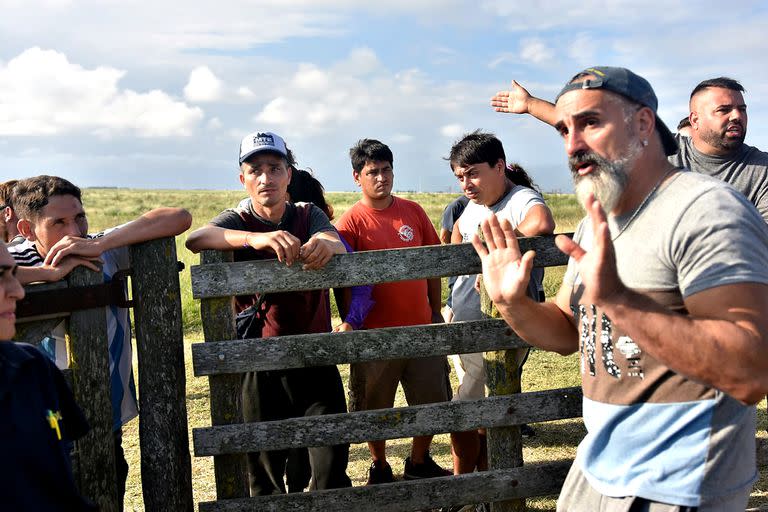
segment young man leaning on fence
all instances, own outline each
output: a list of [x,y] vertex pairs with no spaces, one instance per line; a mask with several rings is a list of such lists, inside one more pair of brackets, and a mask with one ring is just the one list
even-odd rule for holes
[[[492,134],[476,131],[466,135],[452,146],[449,159],[452,170],[466,196],[471,200],[453,228],[452,243],[469,243],[484,219],[493,214],[510,222],[515,232],[523,236],[552,235],[555,225],[551,212],[524,169],[514,164],[507,165],[502,142]],[[477,275],[463,275],[457,277],[452,293],[454,321],[468,321],[499,316],[486,301],[481,302],[481,296],[475,288]],[[457,432],[451,434],[455,474],[469,473],[475,470],[487,470],[487,457],[484,428],[482,431]],[[485,398],[486,378],[483,353],[453,355],[453,360],[460,383],[453,400],[468,400]],[[541,268],[533,269],[527,292],[529,297],[540,302],[544,300],[543,284],[544,272]],[[528,354],[528,348],[514,350],[520,373]],[[532,435],[532,429],[526,425],[528,430],[522,434]]]
[[[554,302],[538,303],[526,295],[534,254],[521,255],[512,225],[492,217],[481,225],[487,248],[476,236],[472,241],[482,260],[484,282],[490,296],[509,325],[528,343],[565,354],[580,351],[584,395],[583,414],[587,432],[558,500],[558,510],[578,511],[633,510],[676,511],[694,508],[701,512],[744,510],[757,474],[755,443],[756,411],[754,405],[768,392],[768,236],[768,228],[753,205],[733,189],[712,178],[676,167],[666,159],[679,150],[673,135],[657,116],[657,98],[648,82],[625,68],[597,67],[580,72],[563,89],[556,99],[555,126],[563,138],[578,196],[587,212],[573,239],[558,237],[557,246],[571,257],[563,283]],[[492,98],[493,106],[507,101],[503,95]]]
[[[361,251],[437,245],[441,242],[430,220],[419,204],[392,195],[393,177],[393,154],[385,144],[373,139],[361,139],[350,151],[354,180],[362,191],[362,198],[341,216],[335,227],[349,243],[355,251]],[[448,401],[451,397],[447,360],[443,355],[434,357],[353,363],[350,369],[350,410],[363,410],[389,408],[393,406],[398,383],[402,383],[409,405],[414,405]],[[441,304],[441,280],[437,279],[418,280],[378,284],[373,287],[374,306],[364,321],[364,328],[377,328],[435,323],[442,323]],[[404,478],[411,479],[447,476],[452,473],[438,466],[428,454],[432,436],[414,437],[410,456],[405,459]],[[393,482],[392,469],[386,459],[386,440],[367,442],[373,460],[369,472],[368,484]]]
[[[347,252],[327,217],[319,208],[309,203],[286,203],[286,191],[292,175],[289,152],[282,137],[270,132],[256,132],[245,136],[240,145],[240,181],[251,199],[236,208],[224,211],[207,225],[190,233],[186,247],[195,252],[206,249],[235,250],[235,262],[276,258],[287,265],[302,264],[304,269],[317,269],[326,265],[333,255]],[[243,414],[245,421],[262,421],[347,412],[341,377],[335,365],[306,368],[253,372],[244,375],[242,386]],[[328,303],[322,290],[236,297],[238,338],[251,338],[331,332]],[[312,479],[310,489],[328,489],[352,486],[346,473],[349,445],[341,445],[309,448]],[[285,494],[284,476],[288,449],[247,454],[251,495]]]
[[[15,186],[12,199],[14,208],[19,218],[18,229],[27,240],[8,249],[19,266],[18,276],[23,284],[41,281],[57,281],[66,276],[74,267],[81,265],[103,273],[106,282],[111,281],[117,272],[130,268],[128,245],[160,238],[178,235],[188,229],[191,223],[191,216],[186,210],[178,208],[158,208],[144,214],[130,222],[92,235],[88,234],[88,223],[79,188],[63,178],[43,175],[21,180]],[[109,305],[106,309],[110,368],[110,379],[118,494],[121,510],[128,468],[122,447],[122,426],[138,415],[138,410],[132,368],[131,329],[128,309]],[[60,368],[68,368],[64,321],[41,342],[41,347]]]

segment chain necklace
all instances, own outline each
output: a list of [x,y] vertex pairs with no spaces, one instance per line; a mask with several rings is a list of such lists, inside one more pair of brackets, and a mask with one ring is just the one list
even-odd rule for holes
[[621,227],[616,235],[611,237],[611,241],[615,241],[629,227],[640,213],[645,207],[651,198],[659,188],[666,178],[678,169],[674,167],[668,171],[658,180],[654,186],[635,209],[630,217],[625,224]]

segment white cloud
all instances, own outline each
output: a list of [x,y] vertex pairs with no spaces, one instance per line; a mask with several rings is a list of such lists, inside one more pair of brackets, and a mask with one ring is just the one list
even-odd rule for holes
[[218,117],[214,117],[209,120],[207,124],[207,128],[211,130],[217,130],[222,129],[223,125],[221,121]]
[[193,70],[190,74],[188,82],[184,89],[184,95],[186,99],[192,102],[212,102],[220,100],[222,96],[224,87],[222,81],[206,66],[199,66]]
[[255,93],[248,87],[246,86],[242,86],[237,89],[237,95],[243,99],[245,100],[249,100],[255,98]]
[[453,123],[455,124],[451,124],[445,125],[440,128],[440,134],[445,137],[456,138],[467,132],[460,124]]
[[541,40],[536,38],[526,39],[521,41],[520,50],[520,56],[522,60],[538,64],[551,60],[554,56],[554,51],[550,48]]
[[4,65],[0,64],[0,135],[49,135],[85,131],[105,137],[120,133],[129,133],[142,137],[190,135],[203,116],[202,110],[190,107],[159,90],[142,93],[127,89],[120,90],[117,84],[126,72],[110,67],[99,67],[88,69],[69,61],[65,54],[35,47],[24,51]]

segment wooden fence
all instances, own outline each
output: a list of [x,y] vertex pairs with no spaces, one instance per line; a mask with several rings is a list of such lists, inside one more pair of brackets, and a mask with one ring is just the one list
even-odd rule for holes
[[[302,271],[299,265],[288,267],[273,260],[232,263],[231,253],[205,252],[200,266],[192,267],[193,294],[200,302],[206,343],[192,345],[194,375],[210,377],[212,427],[193,429],[194,456],[213,456],[218,501],[199,503],[200,511],[261,510],[265,511],[358,510],[374,507],[378,511],[415,510],[470,503],[493,502],[494,511],[524,510],[524,498],[558,493],[572,460],[523,465],[519,425],[581,416],[581,388],[559,389],[521,394],[516,367],[505,351],[527,346],[501,319],[382,329],[342,333],[312,334],[236,341],[232,295],[318,289],[477,273],[481,264],[471,244],[364,252],[335,256],[322,271]],[[237,402],[241,372],[283,369],[387,359],[485,351],[491,396],[484,399],[243,424]],[[264,497],[249,497],[243,453],[253,451],[352,443],[469,430],[487,426],[490,471],[426,480]],[[521,239],[523,249],[536,249],[535,266],[546,267],[566,264],[566,257],[556,249],[551,236]],[[768,460],[768,443],[758,443],[758,464],[765,465]]]
[[[138,376],[140,419],[141,474],[144,502],[146,511],[193,510],[191,470],[187,428],[186,389],[180,292],[175,242],[172,237],[135,245],[130,248],[134,327],[139,368]],[[105,290],[102,274],[79,268],[74,270],[66,282],[27,286],[25,304],[33,310],[45,310],[45,314],[19,319],[16,340],[35,344],[62,320],[66,319],[71,370],[66,372],[76,398],[91,426],[90,432],[76,444],[76,476],[81,492],[106,512],[118,511],[114,457],[106,317],[104,303]],[[92,304],[101,300],[100,306],[76,310],[71,304]],[[51,293],[57,294],[57,307],[51,301]]]

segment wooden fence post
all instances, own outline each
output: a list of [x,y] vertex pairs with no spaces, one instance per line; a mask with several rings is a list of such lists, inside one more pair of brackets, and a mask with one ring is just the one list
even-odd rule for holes
[[[209,377],[211,418],[213,426],[243,422],[240,402],[241,376],[237,374],[213,376]],[[214,456],[214,469],[217,495],[217,499],[222,499],[246,497],[250,496],[245,457],[241,454]],[[201,300],[201,318],[206,341],[220,341],[237,339],[233,299],[229,297]],[[202,251],[201,256],[201,264],[233,262],[232,252],[215,251]]]
[[171,237],[138,244],[131,247],[132,283],[137,354],[139,363],[140,436],[142,487],[145,511],[192,511],[194,507],[192,489],[186,402],[186,382],[181,301],[175,240]]
[[[94,502],[102,512],[117,512],[118,508],[110,385],[108,340],[106,315],[104,307],[72,312],[69,321],[69,347],[73,379],[73,392],[90,425],[90,432],[77,443],[80,490],[82,494]],[[78,266],[70,275],[69,282],[72,287],[102,284],[104,275]]]
[[[489,396],[507,395],[521,392],[521,384],[518,365],[521,349],[488,352],[484,354],[487,383],[489,390]],[[523,466],[522,441],[519,426],[488,428],[487,433],[487,447],[490,470],[515,468]],[[517,499],[493,503],[491,510],[495,512],[522,512],[526,510],[525,499]],[[513,481],[511,485],[516,486],[518,481]]]

